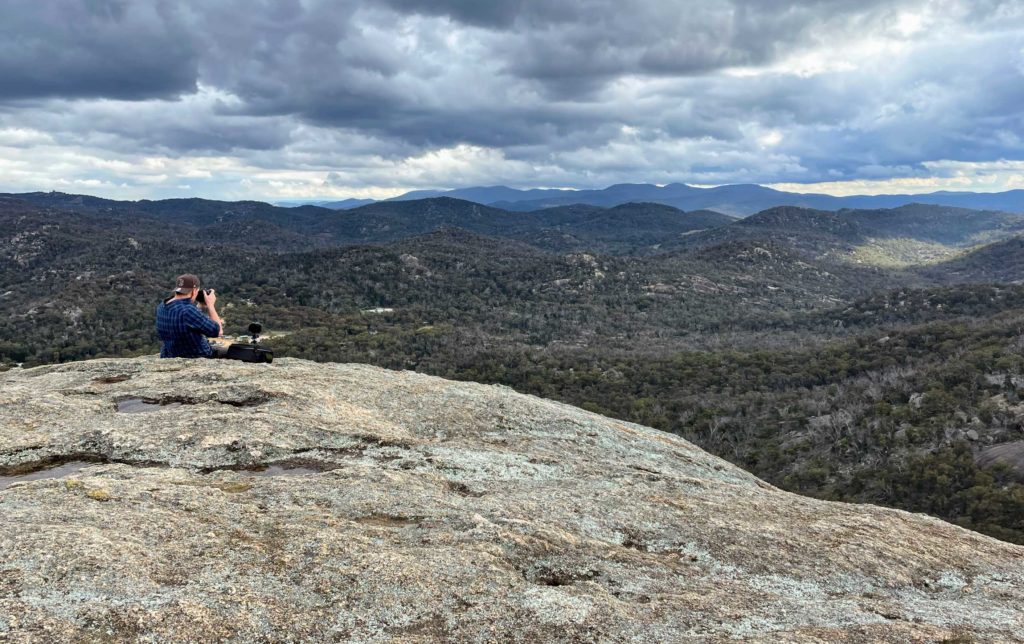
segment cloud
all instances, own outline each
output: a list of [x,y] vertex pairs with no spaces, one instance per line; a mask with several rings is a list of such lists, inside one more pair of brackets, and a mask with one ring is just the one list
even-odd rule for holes
[[[835,182],[825,182],[805,184],[793,183],[776,183],[768,186],[780,190],[797,192],[824,193],[842,196],[853,195],[924,193],[942,190],[988,192],[1024,189],[1024,161],[1000,161],[977,163],[942,160],[924,163],[929,172],[927,176],[870,179],[866,178]],[[884,177],[890,177],[891,171],[887,168],[878,168],[879,173]]]
[[488,2],[477,2],[472,0],[386,0],[385,4],[402,13],[410,12],[434,16],[446,16],[454,20],[467,25],[494,28],[509,28],[523,15],[548,12],[555,15],[564,14],[571,2],[557,3],[541,3],[528,0],[499,0]]
[[53,144],[53,138],[45,132],[29,128],[19,127],[10,127],[0,129],[0,147],[14,147],[23,148],[43,144]]
[[183,22],[176,2],[130,2],[126,0],[57,0],[50,2],[31,0],[5,0],[0,17],[0,100],[9,100],[54,97],[72,98],[99,97],[139,100],[148,98],[173,96],[194,90],[197,82],[199,56],[191,33]]
[[[965,163],[966,171],[984,172],[978,164],[1024,158],[1024,8],[1016,0],[824,0],[801,2],[765,0],[565,0],[557,3],[534,0],[60,0],[52,2],[9,0],[0,11],[0,141],[8,171],[4,184],[46,188],[46,181],[96,181],[103,191],[166,196],[188,188],[200,194],[269,197],[321,190],[316,196],[386,194],[408,188],[494,183],[596,187],[621,181],[753,182],[772,183],[905,180],[910,187],[939,171],[938,161]],[[152,171],[145,162],[167,158],[166,169]]]

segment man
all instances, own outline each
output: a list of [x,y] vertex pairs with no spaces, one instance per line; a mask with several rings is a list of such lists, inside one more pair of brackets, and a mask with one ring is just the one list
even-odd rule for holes
[[222,335],[222,321],[215,309],[216,296],[213,290],[209,289],[204,292],[204,298],[209,317],[202,314],[195,303],[200,290],[199,278],[194,275],[186,274],[177,278],[173,296],[165,300],[156,309],[156,326],[158,335],[163,342],[160,354],[161,358],[169,358],[180,357],[185,358],[214,357],[214,353],[206,337],[218,337]]

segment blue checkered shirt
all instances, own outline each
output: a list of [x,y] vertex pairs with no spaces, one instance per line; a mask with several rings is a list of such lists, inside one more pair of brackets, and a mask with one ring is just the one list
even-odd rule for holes
[[220,326],[206,316],[188,299],[169,299],[158,305],[156,312],[156,329],[159,337],[163,342],[160,354],[161,358],[181,357],[185,358],[208,357],[212,356],[212,350],[206,338],[219,336]]

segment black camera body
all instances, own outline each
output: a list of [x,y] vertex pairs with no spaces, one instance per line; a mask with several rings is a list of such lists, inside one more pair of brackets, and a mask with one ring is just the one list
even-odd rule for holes
[[205,305],[206,301],[206,294],[212,289],[200,289],[196,297],[195,302],[199,304]]

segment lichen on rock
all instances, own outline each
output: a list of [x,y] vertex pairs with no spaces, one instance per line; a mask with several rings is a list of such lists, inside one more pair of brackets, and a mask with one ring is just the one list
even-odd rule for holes
[[[670,641],[740,639],[779,641],[1019,641],[1024,628],[1024,549],[920,515],[868,506],[831,503],[785,493],[674,436],[497,387],[368,367],[279,359],[272,365],[143,358],[81,362],[0,373],[0,477],[74,461],[91,463],[72,478],[25,480],[0,491],[0,639],[46,641],[130,639],[145,641]],[[144,414],[118,411],[118,403],[131,399],[149,402]]]

